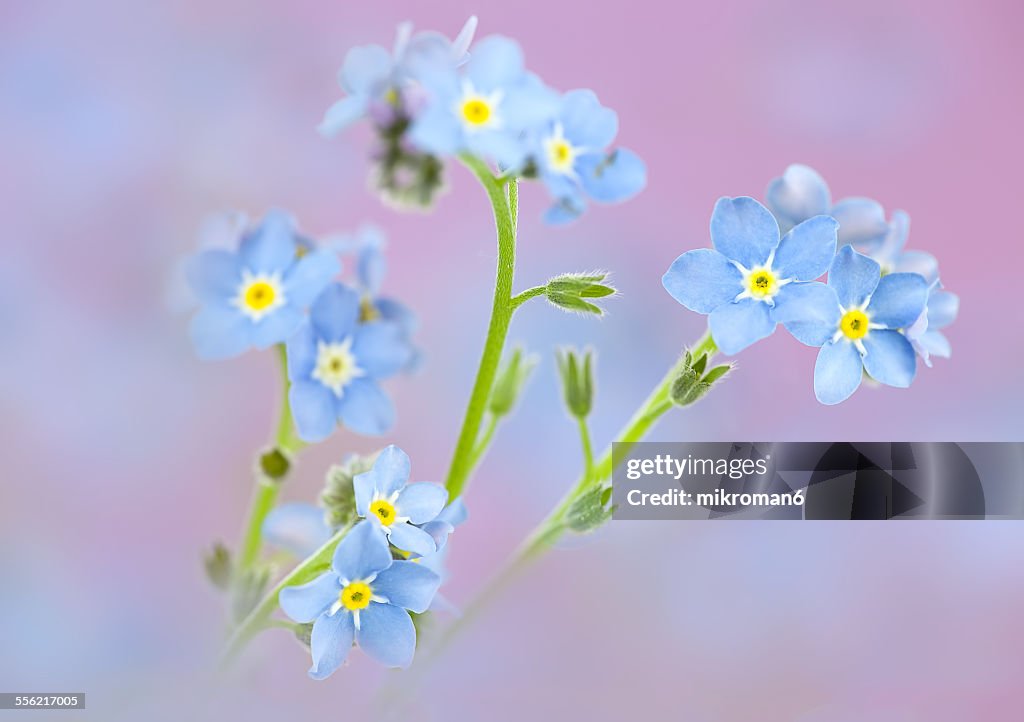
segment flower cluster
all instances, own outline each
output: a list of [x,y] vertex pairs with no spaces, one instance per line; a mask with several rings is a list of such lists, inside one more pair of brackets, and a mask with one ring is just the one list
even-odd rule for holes
[[[370,656],[388,666],[407,667],[415,648],[415,629],[408,622],[408,611],[419,613],[449,605],[435,594],[444,575],[443,557],[449,535],[467,516],[461,500],[446,506],[447,491],[433,483],[408,483],[410,464],[407,454],[393,445],[382,450],[369,471],[353,476],[349,500],[359,517],[364,517],[337,546],[331,571],[304,586],[283,589],[280,599],[282,610],[297,623],[314,623],[310,644],[313,657],[312,677],[320,680],[331,674],[345,659],[354,639]],[[327,522],[324,510],[312,505],[295,503],[279,506],[265,520],[263,530],[267,542],[305,558],[329,540],[336,529]],[[376,605],[390,605],[398,609],[382,609]]]
[[[815,395],[822,404],[837,404],[852,395],[865,376],[892,387],[908,387],[916,375],[916,351],[930,366],[930,355],[949,356],[950,345],[940,330],[954,320],[959,306],[956,296],[941,289],[937,264],[930,254],[903,251],[909,227],[909,216],[899,211],[887,222],[880,203],[857,197],[832,205],[828,187],[816,172],[804,166],[791,166],[767,191],[768,208],[751,197],[719,199],[711,217],[712,248],[689,251],[676,259],[662,280],[667,291],[685,307],[709,316],[709,329],[722,352],[733,355],[772,333],[780,323],[800,342],[820,349],[814,375]],[[816,280],[827,272],[827,284]]]
[[252,348],[260,349],[283,343],[287,351],[290,405],[299,437],[306,442],[324,440],[340,423],[361,434],[383,434],[393,425],[395,412],[378,382],[412,366],[419,355],[410,341],[416,324],[414,315],[401,303],[379,295],[384,266],[380,232],[361,233],[351,251],[358,258],[355,284],[351,285],[335,280],[341,271],[337,248],[318,244],[299,233],[293,219],[281,211],[271,211],[256,227],[240,229],[237,250],[213,249],[202,251],[189,260],[186,270],[189,283],[202,304],[191,323],[191,335],[199,357],[209,359],[229,358]]
[[346,96],[328,110],[320,130],[330,135],[363,118],[370,118],[379,139],[377,183],[390,199],[427,206],[441,189],[443,160],[466,153],[498,167],[505,174],[542,180],[555,201],[545,217],[552,224],[572,220],[585,210],[588,201],[618,202],[638,193],[646,184],[646,167],[630,150],[610,147],[618,131],[617,114],[601,105],[592,90],[575,90],[559,95],[526,69],[521,49],[513,40],[495,35],[483,39],[469,49],[477,23],[472,17],[453,42],[432,32],[413,34],[409,25],[401,25],[393,52],[377,45],[350,49],[338,78]]

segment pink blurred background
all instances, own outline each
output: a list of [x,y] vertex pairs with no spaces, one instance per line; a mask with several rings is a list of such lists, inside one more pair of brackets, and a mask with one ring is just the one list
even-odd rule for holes
[[[366,186],[368,134],[363,128],[329,143],[313,130],[338,92],[334,76],[349,46],[390,42],[401,19],[452,34],[475,12],[482,34],[503,33],[521,41],[532,69],[558,88],[590,87],[621,116],[620,140],[648,160],[650,188],[626,206],[594,209],[569,229],[544,228],[542,189],[526,187],[521,210],[520,289],[567,270],[611,268],[622,294],[602,323],[568,316],[536,302],[517,315],[510,339],[542,354],[543,365],[467,495],[472,517],[453,539],[448,597],[464,604],[569,485],[579,466],[574,430],[561,410],[550,351],[559,343],[593,344],[601,354],[595,437],[602,446],[704,322],[665,294],[659,277],[679,252],[706,245],[709,211],[719,195],[755,195],[790,162],[810,163],[828,178],[835,196],[867,195],[912,214],[911,246],[937,254],[945,283],[963,298],[950,361],[940,360],[907,391],[865,389],[837,408],[819,406],[810,387],[815,354],[781,333],[741,354],[739,371],[704,404],[669,416],[651,438],[710,440],[1020,440],[1024,341],[1015,305],[1024,258],[1020,235],[1022,5],[1012,2],[742,2],[690,4],[549,2],[291,3],[124,1],[30,3],[14,0],[0,5],[0,192],[5,210],[0,276],[2,457],[0,515],[0,691],[86,691],[92,719],[372,718],[382,709],[372,690],[393,677],[360,655],[326,684],[306,679],[307,653],[283,632],[267,632],[232,678],[209,680],[224,619],[221,601],[201,576],[200,555],[214,539],[235,540],[249,498],[252,457],[271,432],[279,388],[270,353],[210,365],[195,360],[186,340],[186,316],[168,311],[168,278],[210,210],[289,208],[313,236],[375,222],[391,237],[388,290],[419,311],[427,363],[420,376],[391,383],[401,420],[388,438],[410,452],[418,480],[443,477],[482,342],[495,255],[488,204],[465,171],[452,168],[450,192],[431,215],[400,215],[381,205]],[[437,661],[414,699],[410,718],[425,720],[583,719],[790,720],[813,722],[1020,719],[1024,640],[1021,524],[990,523],[618,523],[543,560],[505,594]],[[340,433],[302,458],[285,496],[312,499],[328,464],[378,443]]]

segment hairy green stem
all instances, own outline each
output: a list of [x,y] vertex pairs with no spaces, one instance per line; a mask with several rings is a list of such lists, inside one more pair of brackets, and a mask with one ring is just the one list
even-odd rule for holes
[[587,483],[594,477],[594,457],[589,429],[586,418],[582,417],[577,417],[577,421],[581,440],[581,444],[584,458],[584,471],[583,478]]
[[[549,549],[566,531],[566,513],[576,499],[589,488],[610,478],[613,471],[613,445],[610,444],[594,464],[591,475],[584,473],[575,485],[549,514],[526,538],[509,560],[480,593],[463,611],[462,616],[446,628],[435,642],[428,659],[436,657],[479,613],[509,582],[531,562]],[[684,359],[680,359],[669,370],[614,439],[614,443],[631,445],[641,440],[672,405],[670,399],[672,384],[685,365]],[[691,351],[694,358],[706,353],[709,360],[716,354],[718,348],[708,331]]]
[[323,545],[284,576],[237,626],[228,640],[222,659],[222,666],[226,667],[255,635],[267,627],[272,613],[277,608],[279,593],[286,587],[302,584],[312,579],[316,574],[329,566],[335,547],[351,528],[351,523],[341,528]]
[[460,159],[475,175],[486,191],[492,206],[497,233],[498,259],[490,322],[479,366],[445,484],[451,499],[458,498],[464,490],[477,458],[474,452],[478,445],[480,429],[497,373],[514,308],[511,302],[515,267],[518,190],[517,180],[499,181],[486,164],[467,154]]
[[[258,557],[262,544],[262,526],[265,519],[276,503],[283,479],[272,479],[257,471],[257,480],[238,556],[238,570],[243,572],[249,569]],[[289,401],[290,382],[288,377],[286,349],[283,343],[277,346],[282,376],[282,402],[275,437],[275,449],[280,452],[290,461],[305,445],[296,434]]]
[[533,298],[545,294],[547,287],[545,286],[537,286],[529,289],[518,294],[511,299],[511,303],[514,310],[527,301]]

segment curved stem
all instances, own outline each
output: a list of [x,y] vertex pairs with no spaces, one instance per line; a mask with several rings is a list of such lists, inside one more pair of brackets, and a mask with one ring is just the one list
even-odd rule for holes
[[511,304],[514,310],[530,299],[544,294],[546,290],[547,286],[537,286],[529,289],[518,294],[511,299]]
[[[509,560],[487,585],[481,594],[465,608],[461,617],[450,625],[436,642],[428,659],[436,656],[480,611],[520,571],[550,548],[567,530],[565,515],[577,497],[594,484],[599,484],[611,477],[613,470],[613,445],[609,444],[594,465],[592,475],[584,474],[560,502],[526,538]],[[680,359],[669,370],[614,439],[615,444],[633,444],[641,440],[666,411],[671,408],[670,396],[672,384],[684,366],[684,360]],[[694,358],[706,353],[709,361],[718,350],[709,330],[691,351]]]
[[498,181],[486,164],[468,155],[460,159],[473,172],[486,191],[491,202],[497,231],[498,258],[491,316],[481,359],[445,484],[451,500],[461,496],[472,472],[481,425],[496,376],[513,311],[511,303],[515,266],[518,189],[516,180]]
[[287,587],[302,584],[311,579],[322,569],[329,565],[335,547],[353,526],[349,524],[340,529],[319,549],[301,562],[279,581],[236,628],[228,640],[222,659],[222,667],[226,667],[258,632],[265,628],[271,615],[278,605],[278,597],[281,590]]

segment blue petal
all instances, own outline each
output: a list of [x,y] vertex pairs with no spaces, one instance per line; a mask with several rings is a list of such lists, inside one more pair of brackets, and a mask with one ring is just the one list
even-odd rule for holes
[[941,331],[929,330],[912,341],[914,348],[922,357],[930,368],[931,364],[930,356],[934,355],[944,358],[950,358],[952,349],[949,341]]
[[335,399],[335,415],[347,428],[364,435],[381,435],[390,430],[395,421],[395,409],[390,399],[383,391],[378,384],[367,378],[355,378],[345,386],[341,397]]
[[842,200],[832,208],[831,214],[840,224],[838,235],[840,245],[852,244],[866,248],[876,246],[882,242],[889,230],[883,207],[877,202],[871,199],[855,197]]
[[769,336],[775,331],[776,323],[772,318],[770,306],[761,301],[748,298],[735,303],[724,304],[709,315],[709,327],[716,343],[723,353],[730,355],[736,354],[757,341]]
[[860,355],[855,346],[844,338],[834,342],[828,342],[821,348],[816,361],[814,375],[814,388],[816,397],[821,404],[832,405],[837,404],[849,398],[860,385],[863,375],[863,367]]
[[862,341],[867,353],[863,358],[863,367],[873,379],[887,385],[902,388],[908,387],[913,380],[916,373],[916,357],[911,343],[900,332],[887,330],[872,330]]
[[304,316],[300,309],[289,304],[279,308],[268,315],[253,323],[250,337],[253,343],[257,348],[264,349],[276,344],[287,341],[300,326],[303,322]]
[[504,96],[498,108],[498,113],[504,128],[517,135],[546,125],[554,119],[559,107],[559,95],[540,80],[535,74],[525,74],[521,79],[504,90]]
[[218,305],[204,306],[192,319],[190,325],[190,335],[198,356],[203,359],[222,359],[237,356],[251,347],[252,322],[235,308]]
[[608,203],[624,201],[640,192],[646,186],[647,176],[646,165],[636,154],[626,148],[617,148],[606,155],[588,154],[580,158],[575,165],[582,185],[588,195],[596,201]]
[[959,298],[956,294],[946,291],[932,291],[928,301],[928,326],[930,331],[946,327],[956,319],[959,309]]
[[241,271],[238,257],[235,253],[224,250],[208,250],[192,256],[187,260],[185,269],[186,277],[191,288],[200,301],[217,303],[225,301],[235,296],[241,283]]
[[872,323],[879,323],[894,329],[904,328],[914,323],[924,310],[928,297],[928,285],[920,275],[911,273],[895,273],[882,277],[871,297],[867,310],[868,315]]
[[440,552],[445,546],[449,535],[454,531],[454,527],[449,523],[445,521],[436,519],[422,525],[420,528],[431,536],[434,541],[437,551]]
[[306,307],[325,289],[330,282],[341,270],[341,265],[335,253],[328,248],[305,253],[284,276],[285,293],[288,303],[297,307]]
[[841,315],[838,300],[834,290],[819,282],[795,283],[784,286],[775,297],[775,305],[772,312],[775,321],[783,324],[790,333],[800,342],[813,347],[820,347],[830,340],[837,330]]
[[831,217],[826,215],[818,215],[798,224],[781,239],[773,260],[773,270],[783,279],[794,278],[799,281],[813,281],[827,272],[836,252],[838,223]]
[[728,258],[738,262],[748,269],[763,265],[780,242],[778,223],[768,210],[753,198],[747,197],[732,198],[722,197],[715,205],[710,224],[712,242],[716,250]]
[[324,290],[310,308],[310,318],[318,337],[328,342],[339,342],[351,335],[355,329],[359,313],[360,300],[358,294],[350,288],[339,283],[333,283]]
[[663,285],[673,298],[687,308],[698,313],[707,314],[719,307],[732,301],[742,290],[742,274],[731,261],[714,249],[698,249],[686,252],[677,258],[663,277]]
[[390,567],[379,574],[372,584],[372,593],[385,597],[390,604],[419,613],[426,611],[438,589],[441,579],[436,573],[416,562],[406,561],[395,561]]
[[411,465],[409,457],[403,450],[392,444],[381,451],[370,470],[354,477],[355,496],[357,512],[360,516],[366,516],[375,491],[384,497],[389,497],[404,487],[410,476]]
[[562,96],[558,115],[565,137],[573,146],[594,151],[604,150],[614,139],[618,130],[618,118],[614,111],[601,105],[595,93],[588,89],[578,89],[567,92]]
[[484,38],[475,45],[470,59],[466,66],[466,75],[476,92],[487,93],[515,82],[523,75],[524,65],[522,52],[518,44],[507,38],[495,35]]
[[307,623],[313,621],[331,606],[338,598],[341,588],[337,574],[329,571],[319,576],[312,581],[303,585],[286,587],[279,593],[279,604],[283,612],[294,621],[301,623]]
[[378,379],[390,377],[402,369],[409,361],[410,349],[402,330],[398,325],[385,321],[377,321],[360,325],[356,330],[352,350],[360,367],[373,378]]
[[523,167],[527,158],[529,149],[525,141],[518,131],[494,130],[481,130],[467,136],[466,145],[469,151],[478,157],[492,161],[503,169],[517,170]]
[[337,419],[334,393],[328,388],[316,381],[299,380],[293,382],[289,390],[289,401],[297,432],[302,440],[308,442],[318,442],[330,436],[336,428]]
[[384,48],[378,45],[356,46],[348,51],[338,77],[338,82],[346,92],[356,95],[365,95],[380,89],[389,79],[393,64],[390,53]]
[[291,216],[282,211],[275,210],[267,213],[259,227],[245,237],[242,242],[239,253],[243,266],[254,273],[270,273],[287,269],[295,260],[297,246],[295,238],[295,223]]
[[865,250],[882,266],[889,271],[894,270],[892,266],[900,256],[909,234],[910,218],[908,214],[900,209],[893,213],[886,234],[876,249],[871,243]]
[[[387,270],[386,259],[382,251],[382,240],[371,240],[365,243],[359,250],[357,265],[357,270],[360,283],[365,290],[375,297],[380,289]],[[368,239],[380,239],[380,233],[374,228],[366,228],[364,234]]]
[[385,666],[405,668],[412,662],[416,644],[416,631],[408,612],[390,604],[372,603],[360,613],[361,626],[357,633],[358,643],[361,649],[372,658]]
[[898,256],[895,260],[890,272],[915,273],[920,275],[930,284],[938,280],[938,263],[935,257],[929,253],[921,251],[909,251]]
[[766,191],[766,200],[769,207],[779,220],[781,225],[788,229],[816,215],[828,214],[831,207],[831,197],[829,189],[823,178],[812,168],[798,163],[788,166],[782,176],[771,181]]
[[315,367],[318,352],[316,334],[308,320],[303,322],[286,343],[287,361],[289,380],[293,382],[303,380],[309,380]]
[[333,136],[359,120],[366,115],[368,107],[368,96],[362,95],[351,95],[336,102],[328,108],[323,119],[317,128],[318,132],[327,137]]
[[468,510],[462,499],[456,499],[443,509],[435,520],[438,521],[444,521],[456,527],[465,522],[468,517]]
[[398,516],[407,517],[412,524],[422,524],[436,518],[443,509],[448,498],[448,492],[444,487],[437,484],[425,482],[418,482],[406,486],[401,492],[396,504]]
[[322,615],[314,622],[310,640],[312,666],[308,673],[312,679],[323,680],[330,676],[346,659],[352,647],[355,634],[353,615],[346,611],[340,611],[332,616]]
[[409,139],[416,147],[425,152],[440,156],[451,156],[461,149],[463,142],[463,134],[459,123],[449,108],[444,106],[438,100],[419,114],[408,133]]
[[835,290],[840,303],[846,309],[859,306],[875,291],[880,279],[880,267],[876,262],[864,255],[857,252],[850,246],[844,246],[838,252],[828,273],[828,285]]
[[388,530],[388,537],[391,543],[399,549],[423,556],[434,553],[437,549],[436,544],[432,536],[427,532],[406,522],[399,522],[392,525]]
[[417,330],[418,324],[418,320],[416,315],[409,307],[402,303],[391,298],[385,297],[375,299],[375,306],[380,315],[383,320],[397,324],[407,336],[411,335]]
[[365,520],[357,524],[340,542],[335,549],[332,561],[332,570],[345,582],[358,581],[363,580],[388,568],[392,562],[387,540],[376,522]]
[[310,555],[331,538],[331,529],[327,524],[324,517],[324,510],[312,504],[295,502],[284,504],[270,511],[262,524],[262,534],[268,544],[288,551],[300,559]]
[[543,221],[549,225],[564,225],[577,219],[586,209],[586,204],[580,197],[560,198],[555,204],[548,208],[543,217]]

